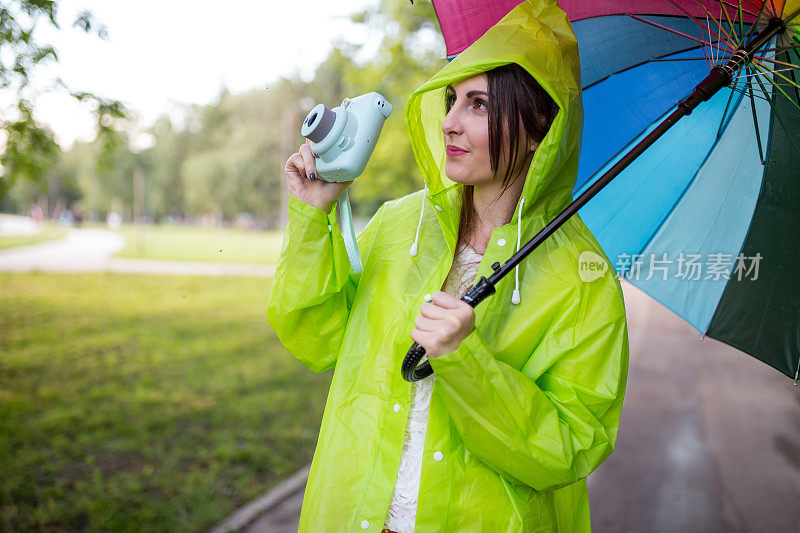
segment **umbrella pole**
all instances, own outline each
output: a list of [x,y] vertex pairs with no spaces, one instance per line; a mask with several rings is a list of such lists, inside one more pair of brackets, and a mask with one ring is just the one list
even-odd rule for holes
[[[730,84],[736,72],[751,61],[756,51],[773,37],[786,29],[786,23],[800,13],[799,9],[784,20],[775,17],[752,39],[744,46],[737,49],[732,56],[725,64],[713,67],[708,76],[695,87],[691,95],[678,103],[677,108],[650,133],[629,151],[614,165],[540,231],[506,262],[501,265],[498,261],[492,265],[493,272],[488,278],[483,277],[460,299],[474,307],[494,293],[496,284],[564,223],[676,123],[682,118],[691,114],[694,109],[703,102],[708,100],[722,88]],[[406,381],[418,381],[434,373],[429,362],[418,365],[425,354],[424,348],[415,342],[408,352],[402,364],[401,373]]]

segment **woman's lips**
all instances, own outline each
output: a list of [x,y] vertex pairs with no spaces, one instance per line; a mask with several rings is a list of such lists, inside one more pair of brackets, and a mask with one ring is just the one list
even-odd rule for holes
[[458,147],[453,145],[446,145],[446,155],[449,157],[457,157],[469,153],[469,152]]

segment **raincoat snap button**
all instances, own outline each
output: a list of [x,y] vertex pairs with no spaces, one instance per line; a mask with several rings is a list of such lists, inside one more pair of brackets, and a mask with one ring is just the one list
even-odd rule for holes
[[441,207],[442,206],[436,205],[434,206],[436,210],[441,212],[442,210],[443,212],[443,208]]
[[424,295],[424,300],[430,300],[432,297],[433,296],[429,293],[428,293]]
[[393,411],[396,413],[399,412],[400,408],[400,406],[399,404],[395,404],[393,407]]
[[434,452],[433,457],[435,461],[439,462],[443,460],[443,453],[439,451],[435,451],[437,452]]
[[331,231],[332,229],[331,225],[329,224],[328,226],[328,230]]
[[369,525],[369,523],[367,520],[363,520],[361,524],[362,529],[368,529]]
[[506,244],[506,240],[502,238],[497,241],[498,246],[504,246]]

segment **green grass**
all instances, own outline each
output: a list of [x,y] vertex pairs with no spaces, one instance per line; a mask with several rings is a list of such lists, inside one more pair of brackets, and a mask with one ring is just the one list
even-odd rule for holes
[[0,249],[31,245],[52,240],[63,238],[66,234],[65,230],[53,223],[48,222],[43,225],[41,232],[35,235],[0,235]]
[[99,274],[0,274],[0,531],[202,531],[311,461],[331,373],[317,375],[287,355],[264,318],[270,280],[251,278],[220,278]]
[[180,226],[138,226],[126,225],[119,231],[126,237],[126,247],[116,256],[125,257],[212,262],[227,262],[277,264],[279,257],[283,234],[279,231],[265,232],[248,232],[232,229]]

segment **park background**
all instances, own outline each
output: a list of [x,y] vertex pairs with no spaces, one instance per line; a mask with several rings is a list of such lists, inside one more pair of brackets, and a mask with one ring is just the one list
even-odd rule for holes
[[[406,135],[402,112],[407,96],[443,64],[444,45],[429,1],[389,0],[293,3],[293,12],[241,0],[224,7],[184,2],[130,6],[128,17],[143,22],[135,31],[169,57],[170,75],[188,77],[246,56],[249,71],[267,70],[268,59],[280,57],[288,63],[256,84],[216,78],[211,95],[171,96],[171,78],[156,69],[148,73],[146,56],[106,53],[105,63],[73,56],[57,45],[66,33],[79,34],[84,47],[103,48],[130,29],[103,22],[103,8],[85,12],[79,3],[19,0],[0,4],[3,122],[0,191],[0,279],[0,531],[203,531],[304,468],[312,457],[331,374],[311,373],[287,354],[265,320],[271,273],[279,256],[286,210],[283,164],[301,142],[299,123],[317,101],[332,107],[347,97],[378,90],[395,106],[366,172],[351,189],[352,207],[362,225],[383,202],[423,187]],[[594,524],[599,531],[718,531],[781,530],[800,519],[800,509],[786,505],[800,497],[800,397],[785,378],[750,358],[700,335],[624,283],[631,332],[632,364],[618,451],[589,479]],[[113,258],[92,267],[89,256],[74,258],[66,274],[62,256],[43,265],[14,268],[10,259],[45,246],[109,234],[117,237]],[[98,82],[88,88],[57,66],[114,74],[129,67],[143,77],[140,91],[164,95],[162,105],[146,107]],[[189,276],[181,266],[168,274],[141,274],[130,261],[149,261],[148,265],[218,265],[221,273],[237,272],[231,265],[259,266],[258,275]],[[283,45],[261,46],[261,33],[232,37],[228,25],[247,18],[267,34],[283,27]],[[22,23],[43,8],[36,32],[12,31],[13,14]],[[300,45],[318,34],[326,44],[309,52]],[[200,33],[213,45],[208,49],[186,37]],[[202,9],[220,20],[214,25],[193,12]]]
[[[210,75],[214,95],[205,102],[168,101],[169,88],[157,71],[131,62],[130,69],[146,75],[141,91],[163,92],[162,112],[150,119],[133,103],[84,85],[64,67],[120,72],[127,66],[85,61],[137,59],[101,52],[125,39],[131,28],[104,24],[102,8],[87,14],[78,2],[55,2],[39,16],[36,31],[13,42],[12,24],[34,19],[26,10],[40,2],[2,3],[4,75],[14,69],[10,51],[17,51],[28,71],[23,84],[8,73],[3,91],[3,174],[0,178],[0,211],[33,219],[35,229],[7,216],[5,225],[23,229],[0,236],[0,247],[6,250],[69,237],[79,231],[116,231],[126,243],[116,256],[128,258],[275,265],[287,212],[283,164],[303,141],[298,131],[307,112],[319,101],[333,108],[345,97],[378,90],[395,105],[365,175],[352,190],[353,211],[361,219],[369,217],[382,202],[422,187],[402,121],[406,96],[443,64],[443,44],[430,2],[343,2],[333,10],[322,2],[300,3],[289,10],[240,1],[228,7],[181,2],[182,6],[129,6],[127,16],[169,31],[153,35],[146,26],[134,29],[142,40],[157,39],[178,76],[192,76],[191,69],[211,70],[243,55],[251,70],[269,69],[271,57],[289,56],[286,72],[266,72],[267,82],[235,91],[219,76]],[[286,353],[265,320],[270,277],[232,276],[221,279],[202,276],[46,272],[0,272],[0,530],[133,530],[196,531],[208,528],[307,464],[313,454],[330,377],[308,371]],[[184,43],[184,34],[213,40],[214,57],[201,57],[202,43]],[[283,47],[259,48],[268,33],[283,25]],[[310,52],[301,46],[310,31],[322,32],[324,46]],[[240,26],[257,29],[250,46],[233,28],[220,26],[238,20]],[[38,49],[55,48],[49,58],[35,63],[36,51],[24,48],[39,35]],[[76,59],[69,51],[100,50]],[[54,106],[71,110],[66,118],[52,111]],[[70,35],[79,45],[58,48]],[[72,80],[72,86],[60,87],[53,79]],[[241,21],[249,16],[261,18],[254,25]],[[320,30],[334,25],[333,39]],[[71,26],[80,15],[89,23]],[[197,28],[198,19],[213,25]]]

